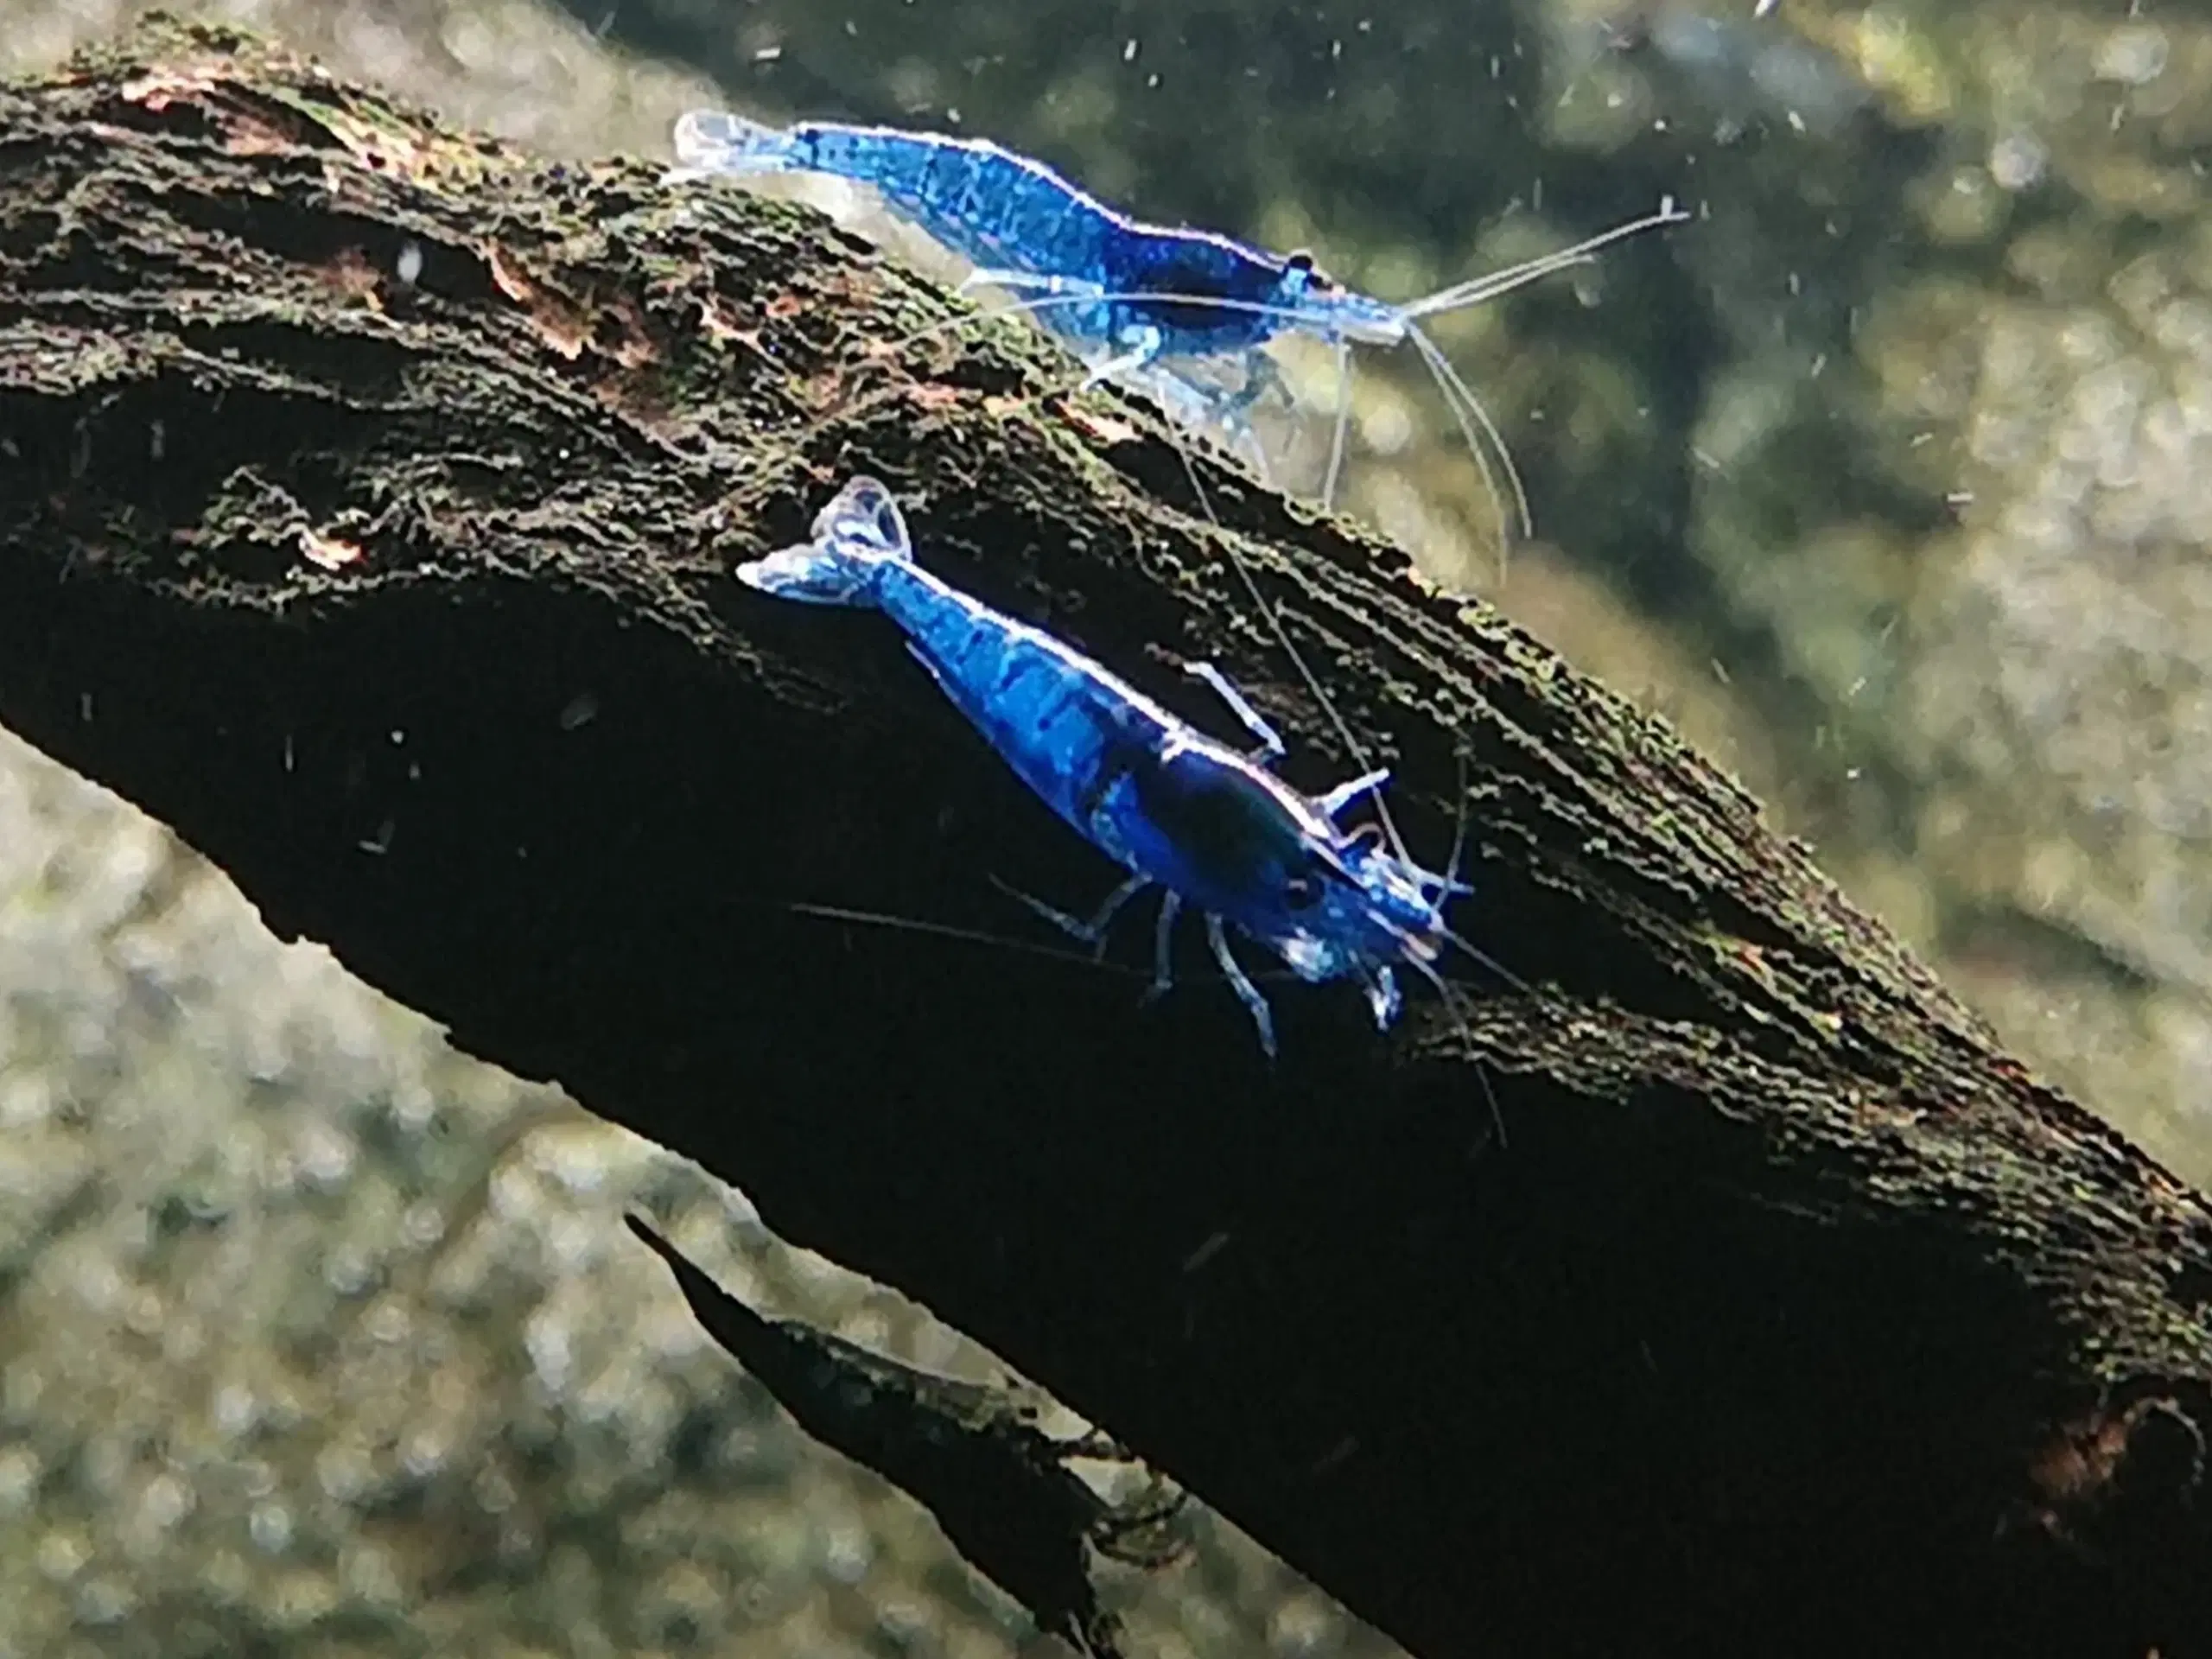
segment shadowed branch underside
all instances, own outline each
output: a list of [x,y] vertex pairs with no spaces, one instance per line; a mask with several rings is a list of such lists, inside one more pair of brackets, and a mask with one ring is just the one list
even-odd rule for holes
[[[281,934],[312,936],[474,1052],[540,1077],[741,1184],[779,1231],[918,1296],[1420,1653],[2173,1656],[2212,1651],[2212,1505],[2202,1488],[2212,1394],[2212,1223],[2203,1200],[2031,1076],[1669,731],[1570,671],[1503,619],[1430,597],[1393,550],[1297,512],[1202,457],[1211,524],[1160,423],[1014,325],[919,332],[957,303],[802,210],[658,183],[655,165],[551,169],[228,35],[167,29],[40,86],[0,90],[0,721],[161,817],[224,867]],[[1354,772],[1227,564],[1229,538],[1381,761],[1415,853],[1443,855],[1464,758],[1477,811],[1458,926],[1538,992],[1471,981],[1464,1026],[1427,1001],[1382,1034],[1348,988],[1272,987],[1284,1052],[1268,1067],[1229,989],[1190,963],[1173,996],[1140,1009],[1148,940],[1090,963],[823,914],[855,911],[1038,942],[993,878],[1083,911],[1114,879],[933,694],[881,619],[780,606],[728,580],[729,564],[800,539],[820,502],[858,469],[899,489],[925,557],[990,603],[1068,636],[1166,705],[1219,731],[1219,710],[1177,664],[1218,661],[1291,740],[1285,774],[1312,792]],[[1495,1146],[1477,1062],[1494,1081],[1510,1142]]]

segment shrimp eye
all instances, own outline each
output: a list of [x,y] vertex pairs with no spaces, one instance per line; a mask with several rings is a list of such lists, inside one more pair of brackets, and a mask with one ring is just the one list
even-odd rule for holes
[[1302,286],[1312,290],[1325,293],[1334,289],[1336,285],[1331,277],[1316,268],[1313,257],[1309,251],[1301,250],[1291,253],[1285,261],[1287,271],[1296,274],[1302,281]]

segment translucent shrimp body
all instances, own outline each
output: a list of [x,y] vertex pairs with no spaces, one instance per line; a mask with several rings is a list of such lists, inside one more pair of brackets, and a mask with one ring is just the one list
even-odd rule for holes
[[1166,889],[1156,938],[1154,991],[1169,986],[1169,931],[1185,904],[1204,914],[1213,952],[1256,1025],[1263,1050],[1276,1052],[1269,1005],[1230,953],[1227,928],[1266,948],[1308,983],[1350,978],[1363,988],[1378,1028],[1389,1027],[1402,1006],[1394,969],[1405,964],[1429,977],[1450,935],[1440,906],[1460,886],[1338,828],[1337,816],[1388,779],[1375,771],[1315,798],[1301,794],[1268,770],[1281,741],[1210,664],[1191,671],[1217,690],[1258,741],[1248,755],[1206,736],[1061,640],[999,613],[916,564],[897,504],[882,484],[858,476],[817,518],[810,541],[740,567],[738,577],[764,593],[800,601],[880,609],[896,623],[940,687],[1021,778],[1063,819],[1130,873],[1128,880],[1087,922],[1029,903],[1077,936],[1101,944],[1114,915],[1135,894],[1154,884]]
[[[1264,346],[1284,334],[1306,334],[1336,349],[1339,361],[1338,415],[1322,499],[1332,503],[1342,462],[1350,404],[1346,396],[1351,346],[1414,345],[1497,498],[1528,533],[1529,506],[1500,433],[1471,391],[1423,329],[1420,319],[1478,304],[1544,275],[1589,260],[1598,247],[1688,217],[1673,205],[1567,249],[1400,304],[1349,290],[1317,269],[1307,254],[1275,255],[1212,232],[1145,223],[1104,205],[1043,163],[987,141],[814,121],[777,129],[721,111],[693,111],[675,129],[676,177],[814,172],[874,187],[892,207],[979,268],[969,280],[1028,294],[1019,304],[1075,346],[1090,366],[1090,382],[1121,378],[1154,393],[1185,424],[1219,424],[1238,447],[1252,439],[1246,409],[1279,379]],[[1169,362],[1239,358],[1247,373],[1233,392],[1165,368]]]
[[1132,366],[1163,356],[1211,356],[1252,350],[1283,330],[1283,307],[1295,305],[1315,275],[1309,261],[1280,259],[1215,233],[1143,224],[1108,207],[1042,163],[986,141],[818,122],[772,128],[725,112],[699,111],[680,118],[674,137],[680,175],[819,173],[874,187],[895,210],[980,268],[975,280],[1049,292],[1057,302],[1036,308],[1046,326],[1080,343],[1129,354]]

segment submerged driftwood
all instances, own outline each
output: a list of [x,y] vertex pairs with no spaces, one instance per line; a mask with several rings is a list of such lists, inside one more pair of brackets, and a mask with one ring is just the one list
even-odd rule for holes
[[[163,819],[227,870],[279,933],[312,936],[473,1052],[540,1077],[741,1184],[780,1233],[913,1293],[1422,1654],[2176,1654],[2212,1652],[2212,1218],[2203,1200],[2034,1077],[1671,734],[1572,671],[1501,618],[1426,594],[1398,555],[1203,464],[1216,530],[1153,417],[1105,394],[1069,397],[1065,364],[1018,327],[925,330],[950,303],[816,216],[721,191],[667,191],[643,164],[550,169],[222,33],[168,29],[0,101],[0,721]],[[878,619],[770,604],[727,580],[728,563],[797,537],[830,489],[864,467],[902,490],[925,559],[995,602],[1070,633],[1174,707],[1218,721],[1175,658],[1218,658],[1294,735],[1293,778],[1315,788],[1351,769],[1228,567],[1230,537],[1359,730],[1389,734],[1402,817],[1417,849],[1448,841],[1464,753],[1478,826],[1465,927],[1543,995],[1488,987],[1461,1030],[1427,1005],[1381,1039],[1347,989],[1281,995],[1284,1062],[1270,1071],[1227,991],[1197,981],[1140,1012],[1141,975],[793,908],[823,905],[1031,938],[988,876],[1078,906],[1111,872],[1033,801],[927,684]],[[1510,1144],[1496,1147],[1478,1062],[1495,1084]]]

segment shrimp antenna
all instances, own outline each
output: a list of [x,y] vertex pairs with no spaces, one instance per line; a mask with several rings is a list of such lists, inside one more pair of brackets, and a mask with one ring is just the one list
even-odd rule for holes
[[1459,803],[1452,845],[1447,863],[1439,885],[1439,908],[1453,893],[1472,893],[1473,888],[1458,879],[1466,844],[1467,828],[1470,817],[1469,758],[1465,744],[1455,745],[1456,792]]
[[[1522,538],[1533,534],[1532,517],[1525,488],[1500,431],[1483,404],[1417,323],[1420,318],[1478,305],[1561,270],[1593,262],[1598,250],[1649,229],[1686,220],[1690,215],[1676,207],[1671,197],[1663,197],[1657,212],[1593,236],[1567,249],[1538,257],[1450,287],[1397,307],[1410,338],[1444,396],[1484,475],[1484,486],[1500,509],[1500,575],[1502,582],[1508,540],[1503,500],[1474,427],[1479,427],[1510,485],[1513,507]],[[1351,374],[1350,342],[1340,337],[1335,341],[1338,363],[1338,410],[1321,503],[1332,508],[1348,433]]]
[[1533,984],[1452,929],[1446,927],[1442,929],[1442,937],[1474,963],[1495,976],[1515,990],[1533,998],[1540,995]]
[[[784,902],[779,907],[794,914],[1010,950],[1128,978],[1146,977],[1147,971],[1108,958],[1092,950],[1076,950],[1033,939],[999,934],[984,930],[875,911],[795,900]],[[1256,982],[1274,983],[1295,979],[1288,970],[1269,968],[1250,975]],[[1198,982],[1225,983],[1226,976],[1210,970],[1193,976]]]
[[[1450,860],[1439,882],[1439,910],[1453,892],[1468,893],[1473,890],[1458,879],[1465,847],[1468,819],[1467,754],[1464,747],[1458,753],[1459,810]],[[1457,988],[1427,962],[1410,953],[1404,958],[1438,990],[1471,1052],[1476,1047],[1472,1028],[1467,1019]],[[1536,995],[1534,986],[1447,926],[1442,926],[1443,937],[1471,960],[1513,988],[1533,998]],[[1506,1144],[1507,1135],[1502,1107],[1486,1068],[1478,1056],[1473,1062],[1491,1111],[1501,1148]]]
[[[1408,322],[1407,335],[1432,375],[1483,477],[1484,487],[1497,509],[1500,581],[1504,581],[1506,561],[1516,531],[1521,540],[1533,536],[1533,515],[1523,481],[1496,422],[1441,351],[1419,326]],[[1501,492],[1484,446],[1486,442],[1507,481],[1508,490]]]
[[1088,967],[1098,967],[1134,976],[1138,970],[1105,961],[1090,952],[1081,952],[1031,939],[1007,937],[982,930],[891,913],[803,901],[789,901],[782,907],[799,915],[995,947]]
[[1687,221],[1691,216],[1669,196],[1662,196],[1657,211],[1591,237],[1567,249],[1538,257],[1446,288],[1419,299],[1402,303],[1398,308],[1409,320],[1478,305],[1561,270],[1593,262],[1598,250],[1650,229]]
[[1351,410],[1351,386],[1352,370],[1350,340],[1339,338],[1335,346],[1337,369],[1337,412],[1332,426],[1330,451],[1321,500],[1325,510],[1333,510],[1335,494],[1345,456]]
[[1469,1049],[1478,1078],[1486,1099],[1501,1149],[1507,1144],[1507,1131],[1500,1101],[1479,1055],[1472,1053],[1477,1042],[1455,988],[1430,964],[1417,958],[1408,958],[1416,969],[1436,988]]

